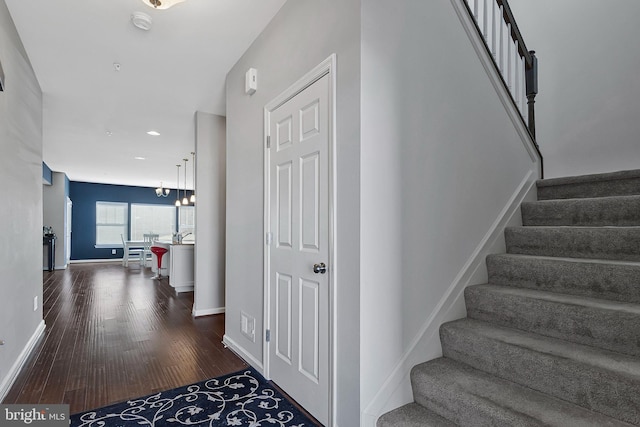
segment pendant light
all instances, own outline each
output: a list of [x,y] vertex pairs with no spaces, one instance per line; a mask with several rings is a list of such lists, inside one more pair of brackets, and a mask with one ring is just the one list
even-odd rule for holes
[[183,158],[185,170],[184,168],[184,172],[185,174],[184,187],[184,196],[182,201],[182,205],[187,205],[189,204],[189,200],[186,195],[186,190],[187,182],[186,184],[187,176],[187,169],[186,164],[188,160],[187,158]]
[[195,161],[195,152],[191,152],[192,156],[193,164],[192,168],[193,170],[193,191],[190,197],[190,201],[191,203],[195,203],[196,199],[195,190],[196,186],[196,182],[195,180],[196,176],[196,172],[195,170],[196,166]]
[[179,197],[180,190],[179,189],[179,168],[182,166],[179,164],[176,165],[177,169],[177,173],[176,192],[176,197],[175,206],[177,207],[181,206],[180,200]]

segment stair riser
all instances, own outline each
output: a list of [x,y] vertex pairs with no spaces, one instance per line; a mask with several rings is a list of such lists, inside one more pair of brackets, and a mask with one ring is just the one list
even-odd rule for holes
[[491,292],[484,287],[472,286],[465,289],[465,297],[468,317],[504,326],[536,333],[569,341],[632,355],[640,355],[640,316],[618,310],[608,310],[560,303],[510,294]]
[[457,426],[423,407],[415,403],[411,403],[383,415],[377,420],[376,427],[457,427]]
[[587,182],[561,185],[545,186],[539,186],[537,192],[539,200],[582,198],[634,195],[640,194],[640,177],[634,177],[634,178]]
[[628,377],[611,371],[580,363],[571,359],[540,352],[521,344],[505,342],[494,336],[488,336],[450,324],[446,324],[441,327],[440,333],[444,356],[453,359],[502,378],[528,387],[612,417],[636,424],[640,422],[640,380],[633,381]]
[[528,226],[635,226],[640,225],[640,197],[628,197],[584,199],[560,200],[522,203],[522,213],[523,225]]
[[494,256],[490,255],[487,259],[487,265],[490,283],[505,286],[510,286],[592,297],[615,301],[640,303],[640,266],[625,264],[613,264],[578,262],[538,258]]
[[525,415],[519,416],[517,414],[497,411],[495,406],[479,404],[473,395],[469,395],[452,388],[451,384],[438,378],[426,377],[420,378],[419,383],[415,381],[412,374],[412,387],[414,391],[414,398],[415,402],[434,412],[440,416],[460,426],[489,427],[508,427],[519,426],[528,427],[541,426],[541,424]]
[[579,426],[584,427],[629,426],[629,424],[598,413],[590,411],[510,382],[495,377],[446,358],[441,358],[413,367],[411,374],[411,381],[414,392],[414,398],[417,403],[460,426],[537,426],[556,427]]
[[573,228],[569,227],[547,228],[513,227],[505,229],[505,238],[508,253],[545,256],[635,261],[640,261],[640,228]]

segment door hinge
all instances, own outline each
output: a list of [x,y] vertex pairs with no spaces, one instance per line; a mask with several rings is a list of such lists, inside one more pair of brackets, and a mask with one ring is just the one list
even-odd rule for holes
[[267,143],[266,141],[267,148],[270,148],[271,146],[271,142],[270,135],[267,135]]
[[266,342],[270,342],[270,329],[267,329],[265,332],[265,340]]
[[265,241],[266,245],[270,246],[272,242],[272,238],[273,234],[271,232],[267,232],[265,237]]

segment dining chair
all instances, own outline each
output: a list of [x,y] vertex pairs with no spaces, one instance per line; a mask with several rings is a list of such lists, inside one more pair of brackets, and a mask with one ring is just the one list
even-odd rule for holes
[[124,250],[122,262],[123,266],[128,267],[129,259],[131,255],[140,259],[141,259],[143,253],[143,249],[130,247],[125,240],[123,234],[121,234],[121,238],[123,246],[123,252]]
[[147,265],[147,260],[151,260],[152,256],[152,253],[150,249],[153,242],[159,239],[159,234],[152,233],[143,234],[144,243],[143,247],[143,251],[141,256],[140,261],[141,266],[146,267]]

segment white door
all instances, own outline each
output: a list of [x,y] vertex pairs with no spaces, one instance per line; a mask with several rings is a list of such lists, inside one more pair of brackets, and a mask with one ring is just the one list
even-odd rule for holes
[[271,379],[321,422],[327,426],[329,417],[329,268],[329,143],[330,139],[329,124],[329,74],[320,78],[270,113],[268,120],[268,133],[270,137],[269,160],[269,231],[272,237],[269,255],[270,328],[269,361]]

